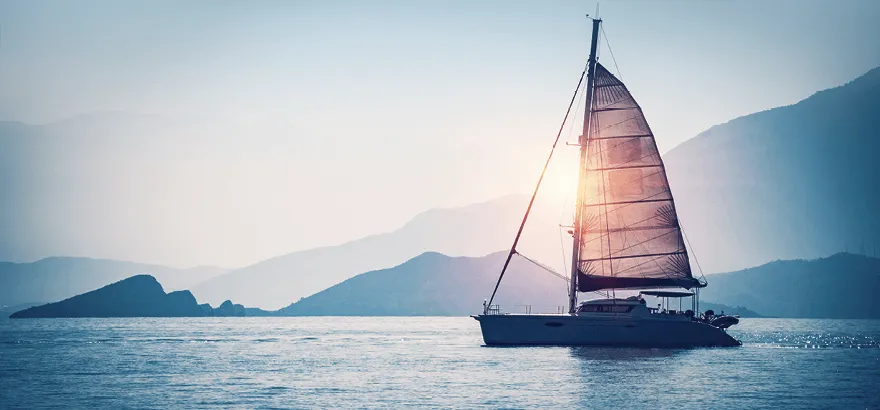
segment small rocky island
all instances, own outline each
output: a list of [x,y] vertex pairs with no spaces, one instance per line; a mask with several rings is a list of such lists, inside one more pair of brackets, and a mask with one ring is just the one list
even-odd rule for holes
[[195,317],[218,316],[245,316],[245,308],[228,300],[215,309],[208,304],[200,305],[190,291],[185,290],[166,293],[159,282],[152,275],[144,275],[133,276],[92,291],[61,301],[33,307],[13,313],[9,318],[64,318],[87,317]]

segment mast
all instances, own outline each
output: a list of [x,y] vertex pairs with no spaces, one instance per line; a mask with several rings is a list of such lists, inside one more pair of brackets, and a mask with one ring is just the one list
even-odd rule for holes
[[582,133],[579,138],[580,154],[578,188],[574,223],[571,271],[569,295],[569,313],[575,313],[577,306],[577,274],[579,269],[581,229],[581,222],[583,207],[583,194],[585,187],[585,172],[587,161],[587,155],[594,86],[596,59],[599,30],[602,19],[593,19],[592,35],[588,67],[585,110]]

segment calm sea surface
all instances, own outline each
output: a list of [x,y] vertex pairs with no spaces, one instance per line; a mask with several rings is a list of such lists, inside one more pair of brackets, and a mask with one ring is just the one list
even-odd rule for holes
[[741,348],[689,349],[683,350],[540,347],[484,348],[477,322],[469,318],[336,318],[79,319],[0,320],[0,408],[90,407],[99,408],[387,408],[410,406],[437,408],[701,408],[880,408],[880,321],[843,320],[746,319],[730,332],[745,343]]

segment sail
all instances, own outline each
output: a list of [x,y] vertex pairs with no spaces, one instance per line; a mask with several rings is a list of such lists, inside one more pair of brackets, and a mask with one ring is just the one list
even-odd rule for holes
[[601,65],[596,63],[589,138],[580,195],[581,210],[579,248],[578,290],[582,292],[613,288],[658,287],[682,287],[690,289],[701,284],[693,277],[664,166],[651,131],[640,108],[623,83]]

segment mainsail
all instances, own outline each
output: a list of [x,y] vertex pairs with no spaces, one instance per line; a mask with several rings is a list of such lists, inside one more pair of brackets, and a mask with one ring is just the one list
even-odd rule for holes
[[700,287],[700,282],[693,277],[664,166],[651,131],[640,108],[623,83],[597,62],[595,74],[587,150],[580,195],[581,217],[578,225],[579,245],[577,285],[580,292],[614,288],[659,287]]

